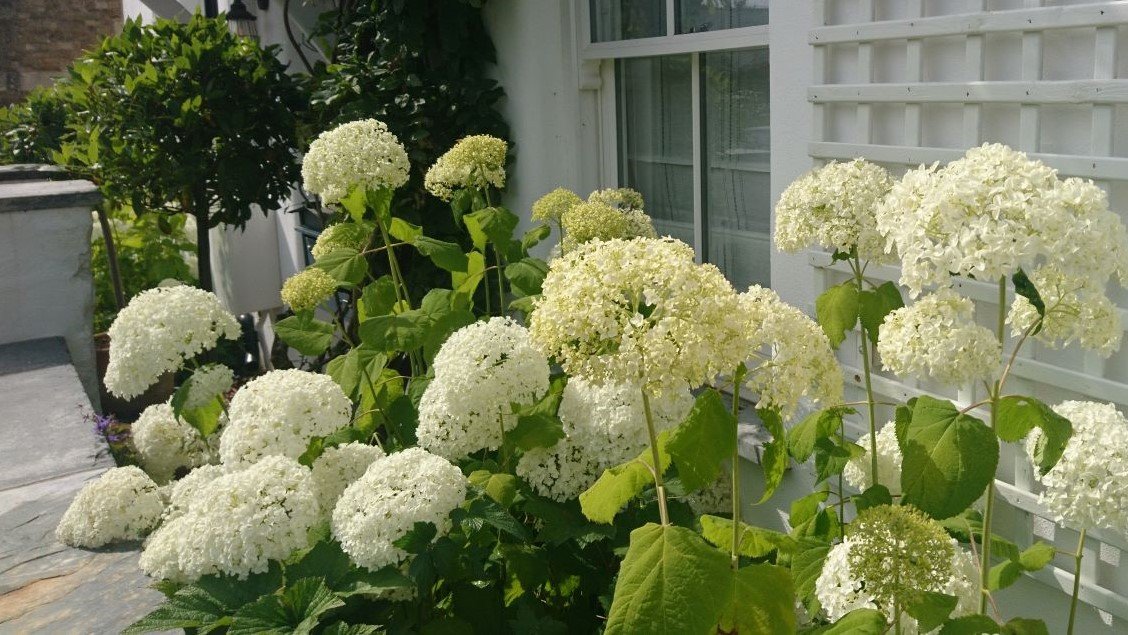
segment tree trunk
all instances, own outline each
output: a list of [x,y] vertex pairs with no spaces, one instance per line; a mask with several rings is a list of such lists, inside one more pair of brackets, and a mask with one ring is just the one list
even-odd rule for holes
[[116,247],[106,211],[103,203],[96,211],[106,251],[110,277],[117,309],[120,311],[125,305],[124,291],[119,268]]
[[212,271],[210,257],[211,252],[208,210],[204,208],[196,211],[195,216],[196,220],[197,234],[198,279],[200,288],[209,291],[214,291]]

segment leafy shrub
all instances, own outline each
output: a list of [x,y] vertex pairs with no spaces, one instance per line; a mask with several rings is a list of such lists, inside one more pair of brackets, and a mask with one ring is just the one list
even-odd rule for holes
[[62,91],[57,88],[41,88],[30,91],[23,102],[0,108],[0,163],[12,163],[47,164],[53,162],[53,154],[60,148],[67,131],[67,118],[70,107]]

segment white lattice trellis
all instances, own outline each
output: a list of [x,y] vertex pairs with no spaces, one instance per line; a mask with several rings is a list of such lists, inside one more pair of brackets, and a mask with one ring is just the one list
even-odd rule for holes
[[[1110,192],[1113,209],[1128,210],[1128,148],[1116,147],[1117,119],[1128,127],[1128,79],[1118,79],[1118,49],[1128,47],[1128,1],[1076,3],[1044,0],[816,0],[809,42],[814,52],[814,81],[807,94],[815,113],[809,154],[818,162],[862,156],[895,169],[958,158],[967,147],[999,140],[1026,151],[1067,175],[1094,179]],[[1013,391],[1034,394],[1052,403],[1068,398],[1113,401],[1128,410],[1128,353],[1122,351],[1108,360],[1074,351],[1052,351],[1035,346],[1025,350],[1014,368]],[[1006,448],[997,477],[1002,504],[996,528],[1023,545],[1036,539],[1051,540],[1065,552],[1076,548],[1076,533],[1053,525],[1039,506],[1032,474],[1018,447]],[[1100,609],[1107,624],[1123,626],[1128,617],[1128,567],[1119,567],[1121,550],[1128,549],[1123,537],[1092,531],[1082,575],[1082,600]],[[874,378],[877,392],[900,400],[924,392],[970,404],[979,398],[973,386],[953,392],[939,386],[905,382],[886,376]],[[985,324],[993,323],[998,301],[994,286],[967,280],[962,290],[976,301]],[[810,254],[819,289],[846,279],[848,268],[830,263],[829,254]],[[1073,583],[1072,561],[1060,556],[1054,564],[1033,576],[1068,593]],[[843,350],[849,376],[860,382],[860,359],[857,336]],[[1057,68],[1066,54],[1076,77],[1049,79],[1045,72],[1047,59]],[[929,69],[930,50],[949,56],[946,74]],[[892,267],[871,267],[866,273],[878,280],[897,280],[899,273]],[[1121,309],[1122,321],[1128,326],[1128,313]]]

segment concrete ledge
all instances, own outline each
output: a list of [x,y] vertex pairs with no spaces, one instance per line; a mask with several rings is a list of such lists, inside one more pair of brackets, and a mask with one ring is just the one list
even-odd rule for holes
[[72,180],[70,174],[58,166],[39,164],[12,164],[0,166],[0,182],[36,180]]
[[18,181],[0,182],[0,212],[26,212],[44,209],[83,208],[94,209],[103,199],[94,184],[83,180],[66,180],[60,181],[34,180],[32,181]]

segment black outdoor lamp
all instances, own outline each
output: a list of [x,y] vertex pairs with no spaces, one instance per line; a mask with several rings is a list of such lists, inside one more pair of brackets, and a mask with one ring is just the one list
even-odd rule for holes
[[257,17],[250,12],[242,0],[234,0],[229,7],[226,18],[234,33],[238,35],[258,39],[258,34],[256,23]]

